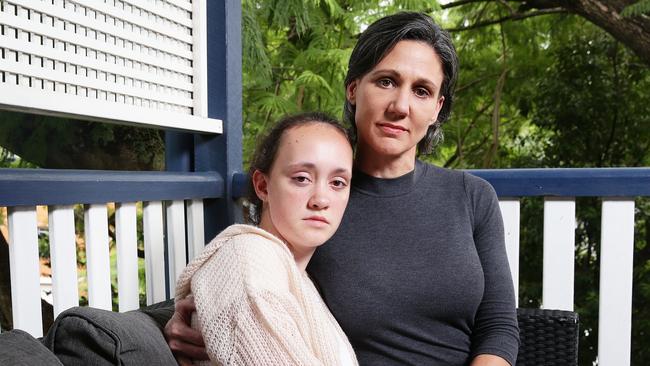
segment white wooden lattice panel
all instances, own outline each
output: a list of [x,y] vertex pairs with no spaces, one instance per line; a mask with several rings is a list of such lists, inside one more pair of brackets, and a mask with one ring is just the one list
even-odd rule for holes
[[144,125],[199,132],[222,133],[221,121],[207,118],[206,37],[205,1],[119,0],[105,2],[92,0],[6,0],[0,3],[0,89],[0,108],[127,124]]

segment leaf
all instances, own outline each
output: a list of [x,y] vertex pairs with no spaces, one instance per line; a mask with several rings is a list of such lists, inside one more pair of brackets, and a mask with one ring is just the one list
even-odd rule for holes
[[297,85],[303,85],[307,87],[316,89],[323,88],[332,94],[332,89],[327,81],[321,76],[316,74],[310,70],[306,70],[299,75],[295,80]]
[[621,13],[622,15],[626,17],[639,16],[643,14],[647,14],[650,13],[650,0],[641,0],[636,2],[625,7]]
[[263,93],[256,101],[252,103],[253,107],[254,107],[264,114],[270,113],[272,115],[281,115],[286,114],[292,110],[293,104],[285,98],[281,96],[276,95],[272,93]]

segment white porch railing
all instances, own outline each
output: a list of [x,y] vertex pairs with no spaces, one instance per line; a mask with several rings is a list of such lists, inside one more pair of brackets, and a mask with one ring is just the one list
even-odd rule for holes
[[[143,231],[147,305],[166,300],[187,260],[186,248],[190,248],[190,259],[205,243],[204,237],[203,198],[216,198],[223,194],[223,181],[216,173],[120,172],[75,171],[67,172],[40,170],[0,169],[0,206],[7,206],[7,219],[12,297],[13,326],[42,337],[41,300],[36,205],[48,204],[48,222],[54,316],[71,307],[79,305],[79,280],[77,264],[76,238],[73,206],[70,201],[78,194],[79,202],[84,203],[83,231],[86,250],[86,268],[89,306],[107,310],[112,310],[111,272],[109,246],[108,208],[106,203],[97,203],[103,199],[115,203],[115,239],[117,262],[117,284],[119,312],[139,308],[139,292],[136,203],[129,198],[143,196]],[[39,193],[26,198],[29,189]],[[157,200],[147,200],[147,196],[161,198]],[[103,191],[111,186],[112,192]]]
[[[186,264],[185,235],[186,225],[192,232],[203,233],[202,200],[176,200],[165,202],[161,201],[145,202],[143,215],[144,231],[147,305],[168,299],[166,285],[173,287],[177,277]],[[13,318],[14,327],[24,330],[35,336],[42,336],[40,277],[36,212],[36,207],[17,206],[8,208],[8,225]],[[77,260],[73,206],[49,206],[50,257],[52,270],[52,291],[54,316],[69,308],[79,305]],[[88,293],[89,306],[112,311],[111,273],[109,248],[108,209],[106,204],[92,204],[84,206],[84,223]],[[116,204],[115,213],[115,229],[117,256],[117,277],[120,312],[139,309],[136,203],[129,202]],[[201,234],[191,237],[190,248],[202,247],[205,243]],[[165,266],[165,249],[170,259],[168,272]],[[189,210],[194,210],[190,217],[185,215],[186,203]]]
[[[601,366],[630,365],[632,277],[634,237],[634,198],[624,196],[650,196],[650,169],[613,169],[570,170],[575,177],[556,177],[547,182],[543,176],[565,174],[567,170],[535,170],[475,171],[493,184],[501,195],[500,203],[504,220],[507,251],[516,290],[518,286],[520,211],[519,198],[511,198],[517,191],[519,196],[546,195],[544,205],[543,308],[573,310],[574,296],[575,199],[567,195],[582,191],[587,196],[602,196],[601,252],[598,359]],[[143,218],[148,304],[167,299],[166,286],[173,286],[177,275],[186,262],[186,247],[190,258],[204,245],[201,199],[185,200],[178,199],[170,201],[145,201]],[[34,207],[9,206],[8,222],[10,243],[14,325],[37,336],[41,334],[36,215]],[[49,208],[54,301],[56,314],[77,304],[77,278],[72,207],[68,205],[54,205]],[[111,305],[106,205],[94,203],[86,206],[84,223],[86,235],[89,297],[90,305],[109,310]],[[138,308],[136,249],[136,222],[135,205],[129,202],[116,204],[116,242],[118,253],[118,277],[119,311]],[[535,192],[526,192],[526,179],[531,181]],[[165,250],[169,258],[165,267]],[[0,173],[0,189],[4,182]],[[542,176],[530,179],[529,174]],[[22,185],[14,179],[13,186]],[[216,196],[203,193],[196,196]],[[212,184],[219,185],[218,180],[212,180]]]
[[500,204],[503,216],[507,251],[516,293],[518,296],[519,258],[520,207],[519,197],[534,196],[544,196],[543,233],[543,275],[542,308],[574,311],[574,270],[575,248],[576,210],[575,196],[593,196],[602,198],[600,253],[600,277],[598,333],[598,364],[606,366],[630,365],[631,342],[632,301],[635,196],[650,196],[650,168],[604,168],[600,169],[525,169],[472,171],[492,183],[500,197]]
[[[599,365],[630,365],[632,308],[632,280],[634,237],[634,199],[603,199],[602,208],[600,268],[598,353]],[[542,308],[574,311],[574,287],[575,229],[576,225],[575,210],[575,200],[569,199],[546,198],[544,204],[543,275]],[[506,199],[500,201],[506,233],[506,246],[515,288],[518,289],[519,259],[519,200]]]

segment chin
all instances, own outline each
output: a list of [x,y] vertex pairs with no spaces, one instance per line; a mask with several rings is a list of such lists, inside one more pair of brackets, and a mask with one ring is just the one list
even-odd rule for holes
[[316,236],[312,236],[304,241],[304,246],[307,247],[316,248],[324,244],[333,235],[314,235]]

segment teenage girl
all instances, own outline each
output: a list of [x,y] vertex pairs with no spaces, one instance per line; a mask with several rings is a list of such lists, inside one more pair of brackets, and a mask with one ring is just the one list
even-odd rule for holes
[[212,240],[198,257],[191,261],[180,276],[176,288],[176,301],[193,296],[197,311],[192,318],[192,327],[201,331],[210,361],[220,365],[357,365],[355,356],[347,338],[325,305],[305,270],[315,249],[329,239],[339,226],[348,201],[351,180],[353,152],[347,132],[338,122],[322,114],[311,113],[284,118],[274,127],[258,147],[250,167],[252,219],[257,226],[232,225]]

